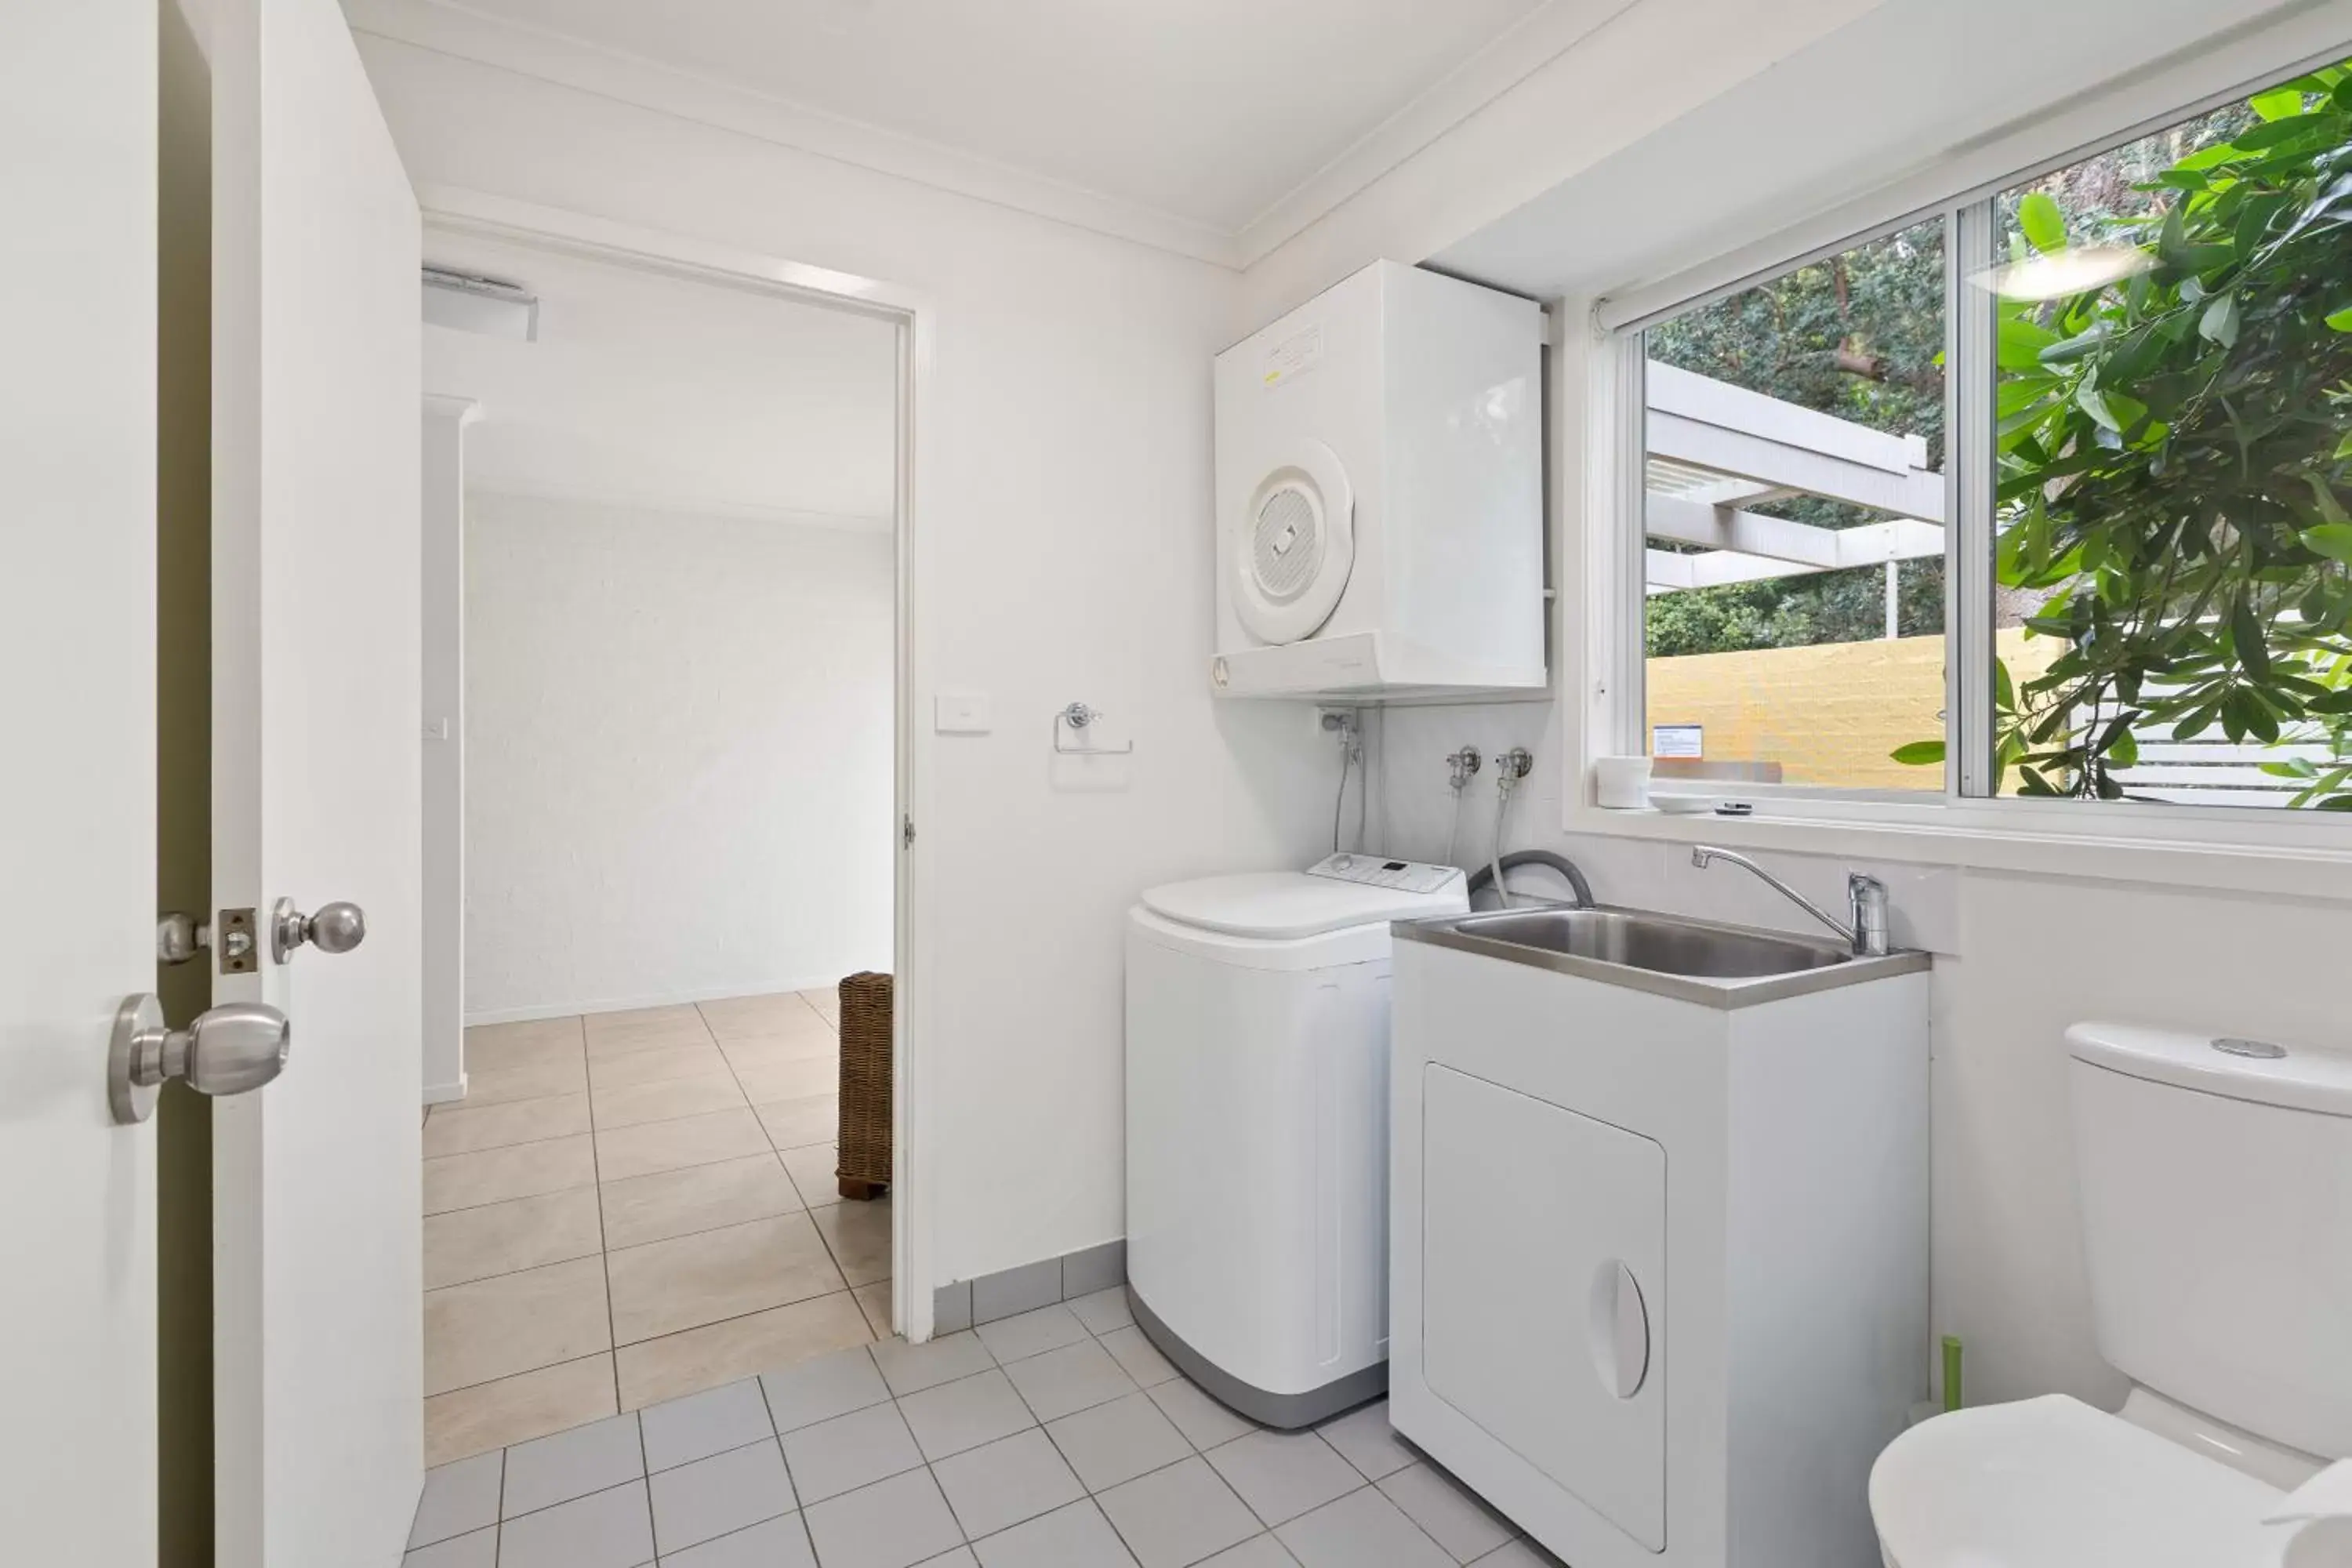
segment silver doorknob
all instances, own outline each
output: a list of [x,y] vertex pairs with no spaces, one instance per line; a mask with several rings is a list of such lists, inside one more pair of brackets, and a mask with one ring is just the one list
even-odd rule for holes
[[299,912],[291,899],[280,899],[272,910],[272,952],[275,962],[285,963],[293,951],[308,943],[330,954],[346,953],[361,944],[366,933],[365,915],[361,906],[346,901],[331,902],[308,917]]
[[142,1122],[151,1115],[163,1083],[177,1077],[205,1095],[240,1094],[271,1082],[283,1069],[290,1050],[290,1025],[280,1010],[264,1004],[227,1003],[203,1012],[185,1031],[167,1029],[159,1002],[152,994],[128,996],[118,1012],[110,1048],[109,1100],[114,1119],[121,1123]]

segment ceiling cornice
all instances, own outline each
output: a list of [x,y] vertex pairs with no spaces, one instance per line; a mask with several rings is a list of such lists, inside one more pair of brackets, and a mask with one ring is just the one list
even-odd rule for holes
[[547,30],[483,15],[443,0],[344,0],[345,13],[353,31],[532,77],[939,189],[1233,269],[1240,266],[1235,236],[1223,229],[713,79]]
[[509,70],[1234,270],[1244,270],[1643,0],[1549,0],[1407,103],[1236,232],[1135,203],[556,32],[481,14],[447,0],[344,0],[345,14],[357,32]]
[[1438,80],[1244,226],[1234,239],[1244,269],[1431,144],[1642,0],[1549,0]]

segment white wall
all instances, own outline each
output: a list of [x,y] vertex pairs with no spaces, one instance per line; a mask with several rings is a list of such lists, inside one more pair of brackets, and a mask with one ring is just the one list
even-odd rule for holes
[[[1204,675],[1212,642],[1210,356],[1233,337],[1238,283],[1223,270],[491,68],[362,36],[362,46],[389,121],[416,180],[453,184],[677,232],[893,282],[921,293],[935,323],[913,574],[918,715],[941,689],[984,691],[993,701],[993,734],[919,738],[915,1026],[929,1058],[917,1137],[933,1169],[915,1241],[940,1282],[1056,1255],[1122,1235],[1121,914],[1139,888],[1182,876],[1303,862],[1326,833],[1330,754],[1297,709],[1213,704]],[[1138,746],[1130,763],[1060,770],[1048,761],[1049,716],[1073,699],[1103,707]]]
[[466,1014],[475,1023],[830,984],[850,972],[890,966],[894,543],[888,534],[479,493],[469,498],[466,546],[467,738]]
[[[2352,902],[2231,895],[2197,887],[2193,857],[2167,881],[2105,882],[1874,858],[1868,835],[1854,836],[1850,857],[1759,853],[1756,857],[1832,910],[1843,906],[1845,870],[1867,869],[1890,883],[1896,941],[1935,951],[1934,1327],[1964,1338],[1971,1404],[2059,1390],[2113,1406],[2124,1384],[2097,1355],[2078,1233],[2061,1034],[2069,1022],[2104,1017],[2336,1045],[2352,1044],[2328,980],[2330,957],[2352,945]],[[1809,918],[1737,870],[1692,868],[1685,844],[1564,833],[1569,767],[1591,683],[1584,661],[1585,409],[1588,299],[1555,302],[1552,575],[1560,591],[1558,702],[1395,709],[1381,720],[1377,805],[1391,852],[1436,856],[1445,846],[1445,753],[1468,742],[1488,752],[1524,743],[1538,757],[1511,817],[1505,847],[1554,847],[1580,860],[1602,900],[1803,931]],[[1631,225],[1601,246],[1621,258],[1653,252],[1670,231],[1688,264],[1765,236],[1772,223],[1834,206],[1857,190],[1833,162],[1863,154],[1879,171],[1915,168],[1971,135],[2017,128],[1966,121],[1959,98],[1948,95],[1927,119],[1950,141],[1858,148],[1843,140],[1782,146],[1780,164],[1750,171],[1749,207],[1695,232],[1682,196],[1707,187],[1724,157],[1749,158],[1709,106],[1579,174],[1587,203],[1532,202],[1521,215],[1435,242],[1449,261],[1528,287],[1591,267],[1574,226]],[[2284,59],[2352,38],[2352,4],[2293,8],[2243,0],[2225,14],[2101,0],[2068,9],[2068,27],[2160,21],[2162,49],[2279,11],[2275,35],[2238,33],[2228,58]],[[1752,100],[1813,101],[1807,72],[1854,65],[1843,36],[1738,90]],[[1492,769],[1475,781],[1465,807],[1463,859],[1482,856],[1495,818]],[[1960,14],[1912,0],[1888,0],[1864,25],[1883,47],[1900,41],[1903,23]],[[1354,251],[1424,258],[1432,238],[1402,220],[1351,239]],[[2095,119],[2097,103],[2071,53],[2046,108]],[[1779,146],[1766,101],[1750,101],[1749,138]],[[1968,80],[1930,72],[1912,85],[1966,92]],[[2167,92],[2161,72],[2131,84],[2142,98]],[[2021,106],[1999,98],[1973,111],[2014,117]],[[1711,115],[1714,135],[1684,135],[1684,125]]]
[[468,400],[427,395],[423,421],[421,552],[422,650],[422,890],[423,1099],[427,1104],[454,1100],[464,1094],[464,890],[465,887],[464,641],[465,430],[478,410]]

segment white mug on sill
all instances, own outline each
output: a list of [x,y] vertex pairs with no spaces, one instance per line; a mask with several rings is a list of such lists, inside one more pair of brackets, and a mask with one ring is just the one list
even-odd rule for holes
[[1648,787],[1652,773],[1652,759],[1647,755],[1606,756],[1596,759],[1594,766],[1597,804],[1607,809],[1638,809],[1649,805]]

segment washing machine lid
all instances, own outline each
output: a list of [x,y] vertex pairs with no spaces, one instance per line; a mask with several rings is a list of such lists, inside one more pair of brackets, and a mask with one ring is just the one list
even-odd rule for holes
[[1437,891],[1426,894],[1337,880],[1299,872],[1276,872],[1222,876],[1146,889],[1139,901],[1151,912],[1178,924],[1246,938],[1293,940],[1356,926],[1383,925],[1393,920],[1429,918],[1467,910],[1466,899],[1459,877]]
[[1874,1521],[1890,1563],[1900,1568],[2079,1568],[2096,1563],[2130,1563],[2135,1568],[2228,1568],[2273,1560],[2283,1531],[2262,1523],[2284,1494],[2252,1477],[2122,1419],[2059,1394],[1937,1415],[1895,1438],[1874,1464],[1868,1487]]

